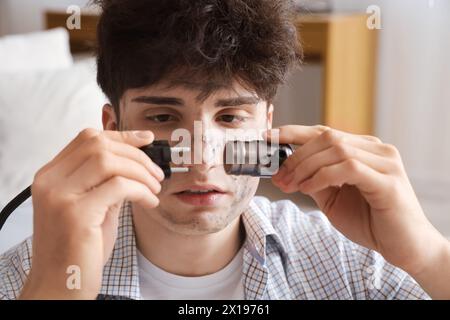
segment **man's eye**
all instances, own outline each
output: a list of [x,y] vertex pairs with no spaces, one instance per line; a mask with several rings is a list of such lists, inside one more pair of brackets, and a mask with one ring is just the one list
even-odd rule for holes
[[146,116],[146,119],[154,122],[161,123],[171,121],[177,120],[175,119],[177,118],[169,114],[158,114],[160,115]]
[[218,117],[218,120],[221,121],[228,123],[237,123],[244,122],[245,120],[245,118],[241,116],[233,115],[222,115]]

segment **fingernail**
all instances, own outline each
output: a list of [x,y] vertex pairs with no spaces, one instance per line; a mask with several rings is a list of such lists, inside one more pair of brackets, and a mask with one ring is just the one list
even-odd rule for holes
[[153,133],[150,131],[134,131],[133,133],[140,139],[148,139],[152,137],[153,137]]

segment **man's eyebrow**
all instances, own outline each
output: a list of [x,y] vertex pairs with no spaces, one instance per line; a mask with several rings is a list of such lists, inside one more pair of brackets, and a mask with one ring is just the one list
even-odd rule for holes
[[150,104],[159,105],[167,105],[180,106],[184,106],[185,104],[183,100],[179,98],[174,97],[156,96],[138,96],[140,97],[133,98],[132,101],[134,102]]
[[237,97],[226,99],[221,99],[219,100],[214,104],[218,107],[227,107],[245,105],[249,105],[258,104],[260,101],[260,99],[256,97],[250,96],[243,96],[241,97]]
[[[158,96],[140,96],[132,99],[133,102],[143,103],[157,105],[163,105],[182,106],[186,105],[182,99],[174,97]],[[252,96],[243,96],[241,97],[236,97],[224,99],[219,99],[215,104],[216,107],[228,107],[244,105],[252,105],[257,104],[260,102],[259,98]]]

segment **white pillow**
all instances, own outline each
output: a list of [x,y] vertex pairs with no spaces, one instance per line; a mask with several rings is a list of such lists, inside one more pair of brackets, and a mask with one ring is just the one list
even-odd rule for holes
[[77,63],[71,68],[55,71],[28,72],[11,74],[0,73],[0,209],[19,192],[32,182],[35,172],[52,158],[84,128],[89,127],[101,129],[101,113],[102,107],[106,100],[96,82],[95,75],[95,64],[93,60]]
[[0,72],[33,71],[65,68],[69,67],[74,63],[70,52],[69,37],[68,31],[64,27],[51,30],[20,35],[13,35],[0,37]]

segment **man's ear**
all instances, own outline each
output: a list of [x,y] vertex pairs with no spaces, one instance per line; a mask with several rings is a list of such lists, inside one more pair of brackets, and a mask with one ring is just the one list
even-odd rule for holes
[[102,117],[103,129],[106,130],[117,130],[118,128],[117,124],[116,115],[113,107],[109,104],[105,104],[103,107],[102,112]]
[[267,127],[268,129],[272,129],[273,121],[273,116],[274,108],[273,104],[270,104],[267,111]]

